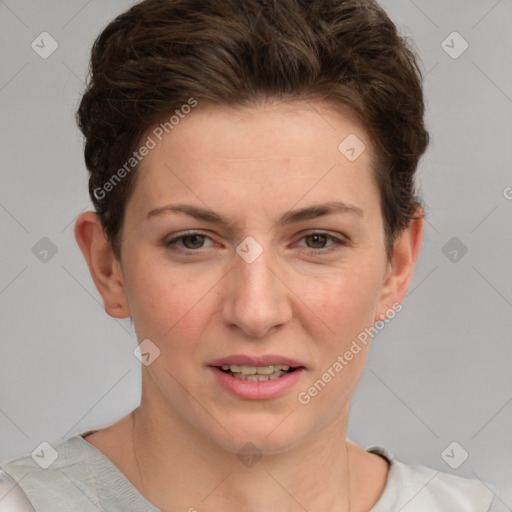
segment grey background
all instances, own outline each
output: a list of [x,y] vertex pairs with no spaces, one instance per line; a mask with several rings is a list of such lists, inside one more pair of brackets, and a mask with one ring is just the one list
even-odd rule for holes
[[[495,483],[500,500],[512,511],[512,187],[512,75],[510,54],[512,47],[512,2],[508,0],[437,1],[385,0],[380,2],[405,35],[412,38],[426,74],[427,122],[433,141],[419,169],[418,184],[429,210],[424,241],[415,277],[401,313],[376,337],[368,365],[354,396],[348,436],[363,447],[381,443],[404,462],[423,464],[439,470]],[[31,452],[42,441],[53,443],[82,431],[111,424],[140,404],[140,364],[132,352],[137,342],[128,320],[114,320],[106,314],[73,235],[73,223],[78,213],[93,208],[87,196],[87,174],[83,162],[81,138],[73,118],[83,85],[90,45],[107,22],[130,5],[121,0],[57,1],[0,0],[0,102],[1,116],[0,259],[0,322],[2,327],[0,369],[0,463]],[[60,46],[48,59],[42,59],[30,46],[42,31],[48,31]],[[455,470],[448,466],[440,454],[455,440],[469,453],[469,458]],[[455,30],[469,43],[468,49],[455,60],[440,45]],[[446,40],[452,52],[462,49],[458,37]],[[54,255],[50,248],[46,236],[58,251]]]

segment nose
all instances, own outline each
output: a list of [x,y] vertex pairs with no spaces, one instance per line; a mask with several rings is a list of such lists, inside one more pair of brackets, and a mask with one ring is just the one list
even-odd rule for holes
[[224,300],[222,309],[224,322],[231,327],[236,326],[252,337],[263,337],[275,328],[290,321],[292,317],[292,309],[291,298],[293,294],[287,286],[286,280],[280,271],[273,255],[270,250],[263,250],[259,257],[250,263],[246,261],[236,253],[234,257],[234,266],[226,277]]

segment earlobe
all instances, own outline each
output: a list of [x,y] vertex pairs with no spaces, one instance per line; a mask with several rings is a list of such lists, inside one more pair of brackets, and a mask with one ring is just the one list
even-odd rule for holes
[[77,219],[74,230],[75,238],[87,263],[92,278],[99,292],[103,299],[105,311],[111,316],[117,318],[125,318],[131,315],[124,287],[120,264],[115,257],[111,247],[105,235],[101,221],[98,215],[92,211],[82,213]]
[[410,284],[412,280],[422,241],[424,224],[424,216],[422,210],[409,223],[407,227],[401,232],[395,241],[392,258],[388,264],[386,276],[382,289],[378,312],[375,317],[375,321],[384,319],[387,315],[393,308],[393,304],[402,304],[407,294]]

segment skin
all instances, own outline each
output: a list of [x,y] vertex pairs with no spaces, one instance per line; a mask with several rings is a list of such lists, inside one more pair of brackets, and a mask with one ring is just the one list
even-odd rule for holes
[[[198,106],[143,159],[126,211],[122,238],[121,261],[116,260],[104,236],[99,218],[94,212],[85,212],[76,220],[75,235],[109,315],[118,318],[132,317],[138,341],[149,339],[161,350],[160,356],[142,370],[142,405],[120,421],[88,436],[87,440],[109,458],[147,499],[162,510],[239,511],[336,511],[349,510],[358,512],[370,510],[384,490],[389,467],[385,460],[346,440],[350,400],[368,356],[369,343],[305,406],[296,397],[324,374],[362,331],[390,313],[392,305],[403,302],[411,281],[423,234],[423,217],[411,221],[396,242],[391,260],[386,259],[379,193],[371,167],[371,142],[362,127],[349,115],[320,102],[267,102],[243,108]],[[300,360],[306,368],[296,385],[279,397],[266,400],[248,400],[234,396],[220,387],[207,365],[211,360],[233,354],[261,355],[273,353]],[[282,226],[277,221],[284,212],[329,201],[343,201],[363,209],[363,216],[351,213],[331,214]],[[159,206],[184,203],[211,209],[232,221],[228,227],[178,213],[163,213],[146,220],[147,213]],[[349,134],[357,134],[367,149],[352,163],[337,148]],[[249,264],[234,250],[249,235],[264,249],[256,260]],[[237,455],[241,447],[251,442],[263,456],[253,467],[246,467]],[[187,238],[166,248],[165,243],[186,230],[199,230],[206,238]],[[336,245],[328,238],[305,236],[318,232],[345,240],[347,245]]]

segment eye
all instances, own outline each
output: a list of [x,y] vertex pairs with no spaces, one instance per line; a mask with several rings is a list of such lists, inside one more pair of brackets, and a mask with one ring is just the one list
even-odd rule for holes
[[[302,251],[309,256],[316,256],[330,253],[340,249],[344,246],[349,246],[348,242],[327,233],[319,232],[312,232],[303,236],[300,240],[305,240],[309,248],[314,250],[308,251]],[[177,253],[195,252],[206,247],[204,244],[206,240],[212,240],[206,234],[195,231],[186,232],[169,240],[164,242],[164,246]],[[327,246],[324,245],[330,240],[331,245]]]
[[[164,245],[170,249],[177,252],[185,252],[189,250],[193,251],[204,247],[204,243],[206,239],[210,239],[208,236],[200,232],[194,232],[188,232],[164,242]],[[177,241],[184,245],[181,246],[177,245]]]
[[[310,248],[315,249],[311,251],[305,251],[305,254],[311,256],[326,254],[333,252],[340,249],[344,246],[349,246],[348,242],[342,239],[338,238],[326,233],[318,232],[314,232],[304,235],[301,240],[311,241],[311,245],[306,245]],[[330,240],[333,243],[327,248],[325,247],[325,243]]]

